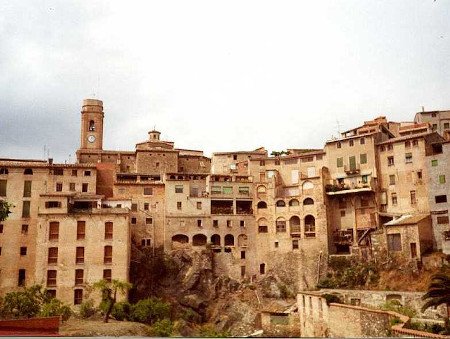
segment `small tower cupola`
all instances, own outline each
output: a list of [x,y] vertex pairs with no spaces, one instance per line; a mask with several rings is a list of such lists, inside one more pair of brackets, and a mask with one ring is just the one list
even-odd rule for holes
[[159,141],[160,139],[160,134],[162,134],[158,131],[154,130],[148,132],[149,136],[149,140],[152,141]]

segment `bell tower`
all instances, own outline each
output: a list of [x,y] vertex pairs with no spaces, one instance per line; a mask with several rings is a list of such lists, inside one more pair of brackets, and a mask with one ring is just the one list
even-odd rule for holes
[[101,100],[91,99],[84,99],[82,108],[81,113],[81,149],[85,149],[102,150],[103,134],[103,120],[104,116],[103,109],[103,103]]

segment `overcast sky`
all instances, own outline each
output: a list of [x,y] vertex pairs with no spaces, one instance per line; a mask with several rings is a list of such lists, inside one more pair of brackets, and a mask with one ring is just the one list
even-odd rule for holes
[[104,149],[134,150],[134,145],[147,139],[147,132],[154,127],[162,132],[162,139],[174,141],[178,148],[203,149],[208,156],[215,151],[250,150],[263,145],[270,150],[323,147],[325,140],[338,133],[338,120],[342,131],[384,114],[391,120],[408,121],[424,106],[426,110],[450,109],[450,2],[441,0],[367,1],[187,1],[78,1],[0,0],[0,157],[44,158],[44,144],[57,161],[74,160],[74,154],[80,143],[80,111],[83,98],[103,99],[105,115]]

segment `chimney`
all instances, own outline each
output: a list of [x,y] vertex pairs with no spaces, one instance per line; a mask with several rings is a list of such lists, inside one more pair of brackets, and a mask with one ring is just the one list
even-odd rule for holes
[[53,165],[53,158],[48,158],[48,161],[49,165]]

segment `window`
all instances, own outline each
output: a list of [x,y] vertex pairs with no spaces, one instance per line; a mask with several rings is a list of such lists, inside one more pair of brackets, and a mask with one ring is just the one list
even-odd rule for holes
[[84,247],[76,247],[76,264],[80,264],[84,263]]
[[82,183],[82,192],[88,192],[88,183]]
[[413,205],[417,203],[416,198],[416,192],[414,191],[410,191],[410,203]]
[[91,171],[90,170],[86,170],[85,172],[84,170],[84,176],[91,176]]
[[0,224],[0,234],[3,233],[3,224]]
[[268,233],[268,226],[264,225],[259,225],[258,228],[258,232],[261,233]]
[[436,159],[437,160],[432,160],[431,163],[432,166],[434,167],[438,166],[438,160]]
[[338,168],[343,167],[343,157],[339,157],[338,159],[337,157],[337,166]]
[[146,224],[152,224],[152,218],[146,218]]
[[131,206],[131,211],[136,212],[138,208],[137,209],[137,204],[136,203],[132,203]]
[[347,206],[345,198],[340,198],[339,201],[339,208],[341,209],[345,209]]
[[384,152],[385,150],[385,146],[380,146],[380,152]]
[[26,280],[26,270],[24,269],[19,269],[18,278],[18,284],[19,288],[21,286],[25,286]]
[[360,164],[366,164],[367,162],[367,154],[360,154]]
[[84,270],[82,269],[76,269],[75,272],[75,285],[79,285],[83,284],[84,280]]
[[91,131],[95,131],[95,123],[92,119],[91,121],[90,119],[89,124],[88,130]]
[[142,247],[146,247],[151,246],[151,239],[141,239],[141,245]]
[[245,251],[241,251],[240,254],[241,259],[246,259],[246,252]]
[[175,185],[175,193],[183,193],[183,185]]
[[71,191],[75,191],[76,187],[75,189],[75,183],[69,183],[69,190]]
[[437,195],[439,196],[435,196],[435,202],[438,203],[446,203],[447,201],[447,195]]
[[61,183],[56,183],[56,190],[57,192],[61,192],[63,188],[63,184]]
[[340,216],[343,217],[345,217],[346,213],[345,210],[341,210],[340,212]]
[[211,194],[221,194],[222,192],[222,190],[220,186],[212,186],[211,189]]
[[78,170],[74,169],[71,171],[71,175],[76,177],[77,175],[77,171]]
[[276,223],[276,232],[279,233],[286,232],[286,221],[284,220],[277,220]]
[[406,141],[405,144],[405,148],[410,148],[411,146],[411,142],[410,141]]
[[265,166],[265,161],[263,160],[259,162],[259,166]]
[[103,279],[109,282],[111,282],[112,278],[112,270],[110,269],[104,269],[103,272]]
[[58,260],[58,247],[52,247],[48,248],[48,264],[57,264]]
[[237,155],[233,155],[233,160],[237,160]]
[[311,237],[315,237],[315,218],[311,215],[307,215],[305,218],[305,237],[309,238]]
[[445,175],[439,175],[439,183],[441,184],[445,184],[446,182]]
[[418,146],[418,140],[413,140],[413,146],[416,147]]
[[113,222],[106,222],[105,225],[105,240],[108,240],[113,239]]
[[280,160],[278,159],[275,160],[275,165],[280,165]]
[[202,208],[202,202],[197,202],[196,205],[198,210],[201,210]]
[[58,240],[59,236],[59,222],[50,222],[49,227],[49,240]]
[[400,251],[402,250],[401,239],[401,235],[399,234],[389,234],[387,235],[388,249],[390,251]]
[[20,247],[20,256],[26,256],[27,254],[27,247]]
[[239,193],[240,194],[245,195],[249,195],[249,187],[239,187],[238,191]]
[[46,202],[45,203],[45,208],[49,209],[52,208],[60,208],[61,206],[61,202],[57,201],[48,201]]
[[350,140],[349,142],[349,146],[352,147],[354,146],[354,140]]
[[444,129],[449,129],[450,128],[450,124],[447,122],[448,123],[444,123]]
[[274,242],[274,247],[277,248],[279,247],[279,242],[277,241]]
[[244,220],[240,220],[240,227],[245,227],[245,221]]
[[298,239],[294,239],[293,241],[292,239],[292,248],[293,250],[298,249],[299,249],[299,243]]
[[390,151],[394,150],[393,149],[393,145],[392,144],[388,144],[387,146],[387,150]]
[[412,153],[406,153],[405,156],[405,163],[412,163]]
[[25,235],[28,234],[28,225],[26,224],[22,224],[21,229],[21,234]]
[[393,166],[394,164],[394,158],[393,156],[389,156],[387,159],[388,163],[388,166]]
[[360,140],[360,144],[362,145],[365,144],[365,139],[363,136]]
[[153,195],[153,188],[151,187],[144,187],[144,195]]
[[260,274],[265,274],[265,264],[263,263],[261,264],[260,265],[260,270],[259,268]]
[[395,185],[395,175],[389,175],[389,184],[391,185]]
[[46,289],[46,294],[47,298],[52,299],[52,298],[56,298],[56,290],[52,289]]
[[144,203],[144,210],[147,211],[149,210],[149,203]]
[[31,168],[27,168],[24,170],[24,174],[27,175],[32,175],[33,174],[33,170]]
[[51,287],[55,287],[56,286],[57,278],[57,271],[55,270],[48,270],[47,273],[47,286]]
[[85,239],[85,221],[77,221],[77,240],[80,240]]
[[24,188],[23,197],[31,197],[31,191],[32,181],[30,181],[26,180],[25,182],[24,180]]
[[6,195],[7,180],[0,180],[0,196],[5,197]]
[[438,216],[437,219],[437,224],[449,224],[449,217],[447,216]]
[[82,303],[83,299],[83,290],[81,289],[75,289],[74,292],[74,305],[78,305]]
[[228,220],[226,221],[227,227],[232,227],[232,220]]
[[111,264],[112,262],[112,246],[105,246],[104,249],[104,264]]
[[341,142],[337,142],[336,146],[337,148],[341,148]]
[[397,205],[397,195],[396,193],[392,193],[391,196],[392,205],[395,206]]
[[0,169],[0,175],[4,175],[8,174],[8,169],[3,167],[1,168]]
[[417,177],[418,179],[422,179],[422,171],[417,171]]
[[198,227],[202,227],[202,220],[201,219],[197,219],[197,225]]
[[368,182],[368,175],[362,175],[361,180],[362,178],[362,183],[367,184]]
[[182,210],[182,202],[177,202],[177,210]]
[[436,131],[437,129],[437,124],[432,124],[432,131]]
[[55,175],[62,176],[64,173],[62,168],[54,168],[53,170],[53,174]]
[[137,222],[137,221],[136,217],[132,217],[131,220],[131,224],[136,224]]
[[219,224],[218,220],[213,220],[213,227],[218,227],[219,225]]
[[30,216],[30,201],[23,201],[22,216],[22,218],[29,218]]
[[223,187],[223,194],[233,194],[233,187],[230,187],[227,186]]

